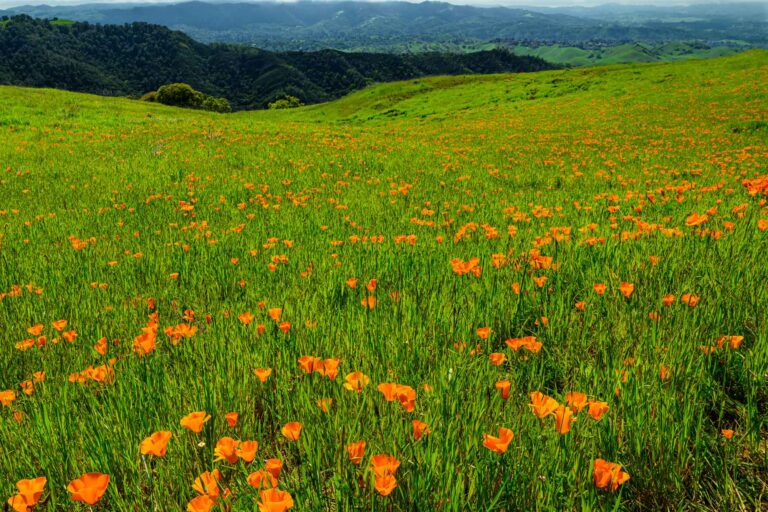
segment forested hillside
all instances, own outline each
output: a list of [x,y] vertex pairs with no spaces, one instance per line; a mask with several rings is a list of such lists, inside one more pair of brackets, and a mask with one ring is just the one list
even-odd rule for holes
[[227,98],[235,109],[263,108],[270,102],[287,94],[295,96],[309,104],[336,98],[372,83],[408,79],[430,75],[517,72],[551,69],[553,66],[536,57],[522,57],[500,50],[461,54],[426,53],[410,55],[351,53],[329,50],[308,53],[296,52],[276,53],[243,46],[217,44],[207,45],[195,41],[186,35],[160,26],[138,23],[123,25],[101,25],[85,23],[61,23],[38,20],[23,15],[11,18],[0,26],[0,84],[55,88],[106,95],[139,96],[170,82],[184,82],[207,94]]

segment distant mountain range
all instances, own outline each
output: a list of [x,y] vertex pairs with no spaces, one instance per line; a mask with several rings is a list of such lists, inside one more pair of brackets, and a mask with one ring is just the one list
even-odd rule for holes
[[40,18],[57,18],[108,24],[122,24],[140,21],[161,25],[184,32],[197,40],[205,42],[235,42],[273,50],[310,50],[324,48],[400,51],[418,48],[418,43],[434,48],[475,48],[483,42],[534,42],[577,46],[586,42],[613,44],[636,42],[700,41],[715,45],[768,46],[768,11],[765,3],[710,4],[681,7],[627,6],[612,5],[592,8],[536,8],[470,7],[438,2],[298,2],[287,3],[265,2],[243,3],[221,3],[187,2],[172,4],[88,4],[71,6],[26,6],[0,11],[0,15],[25,14]]
[[285,95],[294,95],[307,104],[334,99],[372,83],[409,79],[432,75],[537,71],[554,67],[538,57],[517,56],[503,49],[465,54],[443,54],[439,53],[401,54],[347,53],[335,50],[311,52],[271,52],[243,46],[220,44],[208,45],[195,41],[183,33],[144,23],[109,25],[41,20],[21,15],[0,22],[0,84],[55,88],[106,95],[139,96],[171,82],[184,82],[207,94],[227,98],[235,109],[257,109]]

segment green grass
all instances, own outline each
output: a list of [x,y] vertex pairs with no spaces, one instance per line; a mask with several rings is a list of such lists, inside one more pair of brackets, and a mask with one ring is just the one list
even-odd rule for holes
[[557,45],[544,45],[536,47],[529,47],[520,45],[514,46],[511,50],[520,55],[529,55],[539,57],[552,63],[569,66],[578,66],[675,61],[694,59],[706,59],[731,55],[744,50],[742,48],[731,46],[722,46],[710,47],[682,41],[655,45],[651,44],[637,43],[626,44],[590,49]]
[[[12,496],[17,479],[46,476],[48,485],[36,510],[89,510],[69,500],[68,482],[89,471],[112,477],[95,511],[185,511],[197,475],[218,468],[232,494],[225,504],[233,511],[257,510],[258,493],[245,479],[270,457],[284,460],[278,487],[291,493],[297,510],[761,510],[768,488],[768,266],[764,264],[768,243],[766,196],[749,195],[741,180],[767,175],[768,53],[753,51],[717,60],[588,68],[532,74],[433,78],[372,87],[332,103],[295,109],[222,115],[51,90],[0,87],[0,358],[0,390],[15,390],[17,399],[0,408],[0,499]],[[558,434],[552,418],[536,419],[528,404],[535,390],[565,404],[567,392],[578,391],[610,407],[600,422],[580,411],[570,433]],[[379,497],[368,469],[372,454],[391,454],[401,461],[393,494]],[[223,436],[260,442],[253,464],[214,462],[214,447]],[[619,464],[632,477],[614,492],[595,488],[591,467],[598,457]],[[149,297],[155,301],[159,325],[156,349],[140,358],[132,348],[147,321]],[[385,400],[376,386],[387,381],[407,385],[418,391],[413,413]],[[336,379],[302,373],[296,360],[306,355],[342,360]],[[68,376],[116,357],[112,383],[69,383]],[[157,430],[173,432],[165,457],[141,456],[141,441]],[[495,435],[500,426],[514,430],[514,438],[503,455],[484,448],[483,433]],[[193,410],[213,416],[199,435],[185,430],[178,421]],[[481,275],[455,275],[450,260],[480,258]],[[162,329],[190,322],[198,332],[174,345]],[[535,335],[541,352],[512,351],[504,340]],[[371,378],[360,394],[343,389],[346,375],[358,370]],[[14,348],[40,323],[47,343],[24,351]],[[344,447],[357,439],[368,442],[361,466],[352,465]],[[738,349],[700,350],[727,335],[745,337]],[[292,420],[304,424],[297,443],[282,437],[281,427]],[[51,325],[63,318],[78,337],[70,344]],[[277,306],[292,328],[284,334],[266,312]],[[41,370],[46,378],[27,396],[19,385]],[[414,418],[427,423],[432,432],[416,442],[411,433]],[[264,385],[252,373],[258,367],[274,369]],[[493,384],[509,380],[509,399],[503,400]],[[685,222],[693,212],[709,218],[697,228]],[[106,356],[92,348],[102,336],[109,340]],[[498,367],[489,362],[490,353],[504,353],[507,361]],[[335,399],[327,415],[315,403],[321,398]],[[238,426],[230,429],[223,415],[239,412]],[[622,281],[636,286],[628,298],[618,291]],[[681,302],[684,293],[700,297],[694,308]],[[247,327],[237,317],[247,310],[256,318]],[[533,250],[553,260],[541,269]],[[360,304],[370,295],[378,300],[372,310]],[[592,289],[597,282],[608,285],[602,296]],[[487,340],[476,331],[490,326]]]

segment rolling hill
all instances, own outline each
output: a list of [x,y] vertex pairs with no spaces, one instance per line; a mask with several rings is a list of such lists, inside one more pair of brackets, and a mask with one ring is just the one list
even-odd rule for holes
[[332,50],[312,52],[272,52],[241,46],[217,44],[205,45],[180,32],[150,24],[105,25],[50,22],[22,15],[8,19],[0,28],[0,83],[40,87],[51,87],[98,94],[140,96],[170,82],[184,82],[207,94],[228,99],[235,109],[263,108],[270,102],[289,93],[307,103],[327,101],[374,83],[445,74],[519,72],[549,69],[553,66],[536,57],[517,56],[503,49],[464,54],[424,53],[411,55],[348,53]]

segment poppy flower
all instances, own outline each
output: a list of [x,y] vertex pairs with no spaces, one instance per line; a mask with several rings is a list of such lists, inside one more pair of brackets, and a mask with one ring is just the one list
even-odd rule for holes
[[279,323],[278,328],[285,334],[286,334],[290,331],[291,327],[291,323],[286,321],[282,321],[284,322]]
[[202,495],[196,497],[189,502],[187,506],[187,512],[209,512],[217,503],[207,495]]
[[266,382],[266,381],[271,374],[273,369],[269,368],[256,368],[255,370],[254,368],[254,373],[258,380],[262,383]]
[[710,218],[706,215],[701,215],[697,213],[693,213],[687,217],[685,221],[686,226],[693,227],[701,225],[707,222]]
[[7,502],[15,512],[27,512],[38,503],[44,491],[47,480],[44,476],[33,479],[22,479],[17,482],[16,486],[18,493],[9,498]]
[[318,367],[322,367],[322,362],[321,358],[312,356],[303,356],[298,359],[299,365],[302,371],[308,374],[313,373]]
[[400,465],[400,461],[394,457],[386,454],[377,454],[372,457],[370,463],[375,476],[391,475],[395,474]]
[[43,324],[37,324],[28,328],[27,327],[27,332],[33,336],[39,336],[42,332],[43,328]]
[[509,391],[511,386],[511,382],[507,380],[503,380],[495,383],[495,387],[500,393],[502,399],[506,400],[509,396]]
[[102,337],[94,346],[94,350],[101,355],[106,355],[107,350],[108,346],[107,345],[107,341],[106,337]]
[[211,472],[204,472],[194,480],[193,488],[198,494],[209,497],[216,502],[221,493],[219,482],[221,478],[221,474],[218,469],[215,469]]
[[531,404],[529,404],[534,414],[540,419],[541,419],[555,412],[559,405],[557,401],[550,397],[545,395],[539,391],[530,393],[531,400]]
[[239,416],[240,415],[236,412],[230,412],[225,414],[225,419],[229,427],[232,428],[236,426]]
[[353,289],[356,288],[358,281],[356,278],[350,278],[346,281],[346,285]]
[[229,464],[234,464],[238,461],[237,449],[239,442],[230,437],[222,437],[217,443],[214,450],[215,462],[226,460]]
[[388,496],[397,486],[397,481],[395,477],[391,474],[386,474],[379,476],[375,476],[374,481],[374,487],[377,492],[382,496]]
[[236,451],[237,456],[245,462],[250,464],[254,459],[259,446],[257,441],[241,441],[238,445]]
[[605,489],[610,487],[610,491],[615,491],[618,487],[630,479],[630,475],[622,471],[619,464],[608,462],[602,459],[595,459],[593,467],[593,476],[595,485],[599,489]]
[[196,433],[200,433],[205,423],[211,419],[211,416],[204,411],[200,411],[191,413],[180,420],[180,424],[184,427]]
[[280,320],[282,313],[282,308],[270,308],[268,311],[268,315],[273,321],[277,322]]
[[248,475],[247,480],[248,484],[256,488],[271,488],[276,487],[278,483],[276,478],[264,469],[260,469]]
[[675,295],[671,294],[667,294],[662,298],[662,302],[664,306],[669,307],[674,303],[676,299]]
[[52,322],[52,324],[53,328],[57,331],[62,332],[67,325],[68,321],[63,319],[61,320],[57,320]]
[[364,453],[366,445],[365,441],[360,440],[349,444],[346,446],[346,450],[349,456],[352,463],[358,465],[361,463]]
[[483,446],[494,452],[501,454],[505,453],[514,436],[513,430],[502,427],[498,429],[498,437],[492,436],[487,434],[483,434]]
[[390,402],[396,400],[397,396],[398,384],[394,383],[382,383],[377,386],[378,390],[383,394],[385,399]]
[[590,401],[589,404],[588,413],[595,421],[599,421],[608,410],[608,405],[606,402],[594,401]]
[[352,372],[346,376],[344,386],[347,389],[351,391],[356,391],[357,393],[361,393],[363,388],[370,382],[370,378],[361,372]]
[[100,501],[107,488],[110,479],[109,475],[96,472],[92,472],[83,475],[69,483],[67,489],[71,494],[70,499],[73,501],[78,501],[93,505]]
[[367,296],[361,300],[361,305],[369,310],[373,310],[375,306],[377,303],[377,299],[373,296]]
[[481,327],[476,330],[476,334],[483,340],[487,340],[491,332],[491,328],[489,327]]
[[634,284],[626,282],[622,282],[619,288],[620,291],[624,297],[629,298],[632,294],[635,288]]
[[270,473],[276,480],[278,480],[283,466],[283,462],[279,459],[269,459],[265,461],[265,467],[266,471]]
[[724,438],[729,440],[732,439],[732,438],[734,434],[734,430],[730,429],[723,429],[722,428],[721,433]]
[[328,413],[333,402],[333,398],[322,398],[317,400],[317,405],[320,410],[324,413]]
[[370,279],[368,283],[366,284],[366,288],[369,293],[373,293],[376,289],[377,285],[377,280],[375,279]]
[[253,321],[254,317],[249,311],[246,311],[240,314],[239,314],[237,318],[245,325],[249,324]]
[[418,420],[412,420],[413,434],[414,439],[417,440],[421,439],[422,436],[426,434],[427,435],[431,432],[427,424]]
[[10,406],[12,402],[16,400],[16,393],[11,390],[0,391],[0,403],[4,406]]
[[578,392],[568,392],[566,395],[566,402],[569,407],[576,413],[578,413],[588,405],[588,400],[586,395],[582,393]]
[[496,366],[502,365],[506,360],[506,357],[504,353],[493,353],[489,354],[489,359],[491,363],[492,364]]
[[573,412],[569,407],[560,405],[554,412],[555,420],[555,427],[557,432],[562,435],[566,434],[570,431],[572,424],[575,420]]
[[321,364],[315,366],[315,371],[320,374],[327,376],[330,380],[334,380],[338,374],[338,367],[340,364],[340,360],[335,358],[330,358],[323,360]]
[[281,431],[283,435],[288,439],[292,441],[296,441],[299,439],[302,427],[302,424],[298,422],[289,422],[283,426]]
[[602,283],[598,283],[593,285],[593,288],[595,292],[599,295],[603,295],[607,288],[608,287],[604,284]]
[[277,488],[270,488],[259,492],[260,500],[258,504],[259,512],[284,512],[292,508],[294,504],[292,497],[287,491],[278,490]]
[[159,457],[165,456],[167,449],[167,445],[172,436],[172,433],[168,431],[159,431],[144,439],[141,443],[140,450],[143,455],[151,455]]

